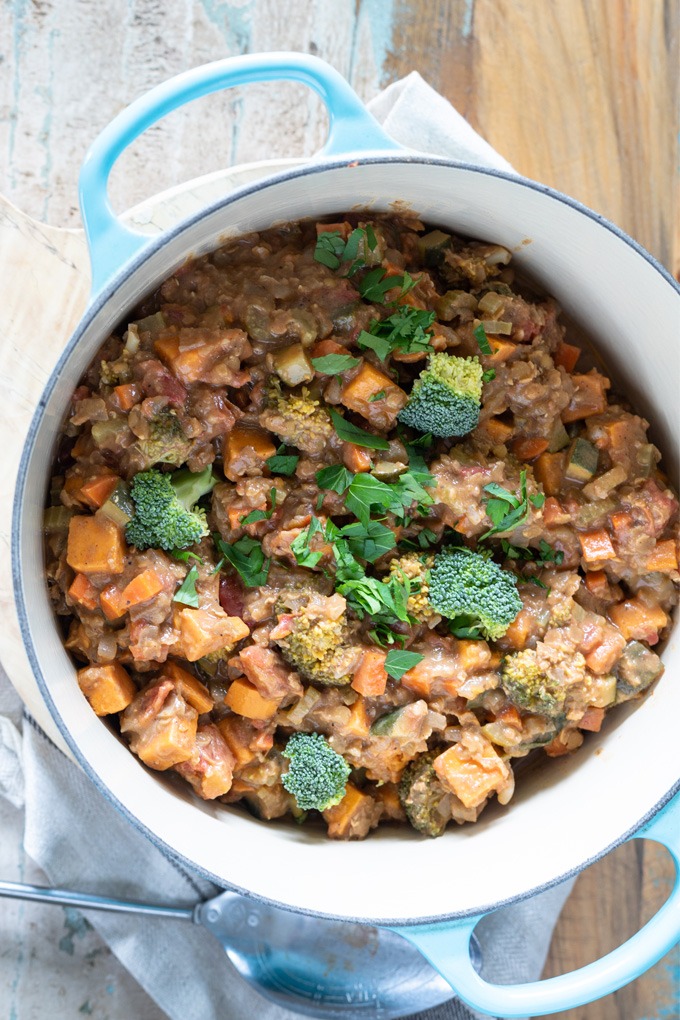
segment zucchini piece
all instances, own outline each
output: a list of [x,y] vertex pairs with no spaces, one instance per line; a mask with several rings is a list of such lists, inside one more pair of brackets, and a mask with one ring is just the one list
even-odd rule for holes
[[311,382],[314,378],[314,369],[301,343],[297,343],[276,352],[272,355],[273,367],[280,379],[288,386],[293,387],[305,382]]
[[647,689],[663,672],[664,667],[659,656],[640,641],[632,640],[627,643],[615,668],[616,678],[617,702],[629,700]]
[[130,495],[126,484],[121,481],[116,486],[112,493],[99,510],[98,513],[102,514],[107,517],[120,527],[124,527],[131,521],[134,514],[134,504]]
[[549,453],[555,453],[560,451],[566,447],[570,442],[570,438],[564,425],[558,417],[551,431],[548,441],[548,447],[547,449]]
[[422,706],[423,702],[415,702],[403,706],[375,720],[370,729],[370,733],[375,736],[388,736],[394,738],[412,738],[417,735],[417,731],[422,715],[421,707],[415,706]]
[[565,478],[577,482],[589,482],[597,472],[599,457],[599,453],[596,447],[587,440],[580,438],[574,439],[568,452],[565,473]]
[[445,250],[449,247],[452,236],[440,230],[436,229],[418,238],[417,244],[419,252],[426,265],[431,266],[436,266],[441,262]]
[[60,505],[50,507],[45,510],[43,526],[46,534],[51,534],[61,532],[68,532],[70,521],[73,516],[73,511],[64,506]]

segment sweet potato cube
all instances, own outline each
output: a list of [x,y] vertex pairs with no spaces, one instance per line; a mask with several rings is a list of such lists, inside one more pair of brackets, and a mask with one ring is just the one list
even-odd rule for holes
[[239,423],[234,426],[224,439],[223,450],[224,474],[232,481],[236,481],[244,475],[259,473],[265,461],[276,453],[276,447],[270,434],[264,430],[253,426],[244,425]]
[[366,702],[364,697],[360,696],[350,707],[350,716],[344,727],[344,731],[363,738],[369,736],[370,728],[368,716],[366,710]]
[[[341,401],[347,408],[360,414],[370,422],[378,427],[394,422],[398,413],[405,405],[408,398],[406,393],[388,376],[368,362],[364,362],[350,381],[345,384],[341,392]],[[369,399],[384,392],[380,400]]]
[[512,434],[513,430],[511,426],[496,417],[491,417],[486,420],[479,426],[488,436],[491,441],[494,445],[501,445],[506,443]]
[[363,655],[359,665],[353,676],[351,684],[352,688],[360,694],[369,697],[377,697],[385,693],[388,676],[385,669],[386,652],[376,649],[368,649]]
[[328,834],[331,838],[346,839],[351,836],[352,822],[358,813],[362,813],[372,807],[372,798],[348,782],[345,794],[341,801],[323,812],[323,816],[328,826]]
[[178,692],[200,715],[211,711],[214,706],[214,701],[207,687],[191,674],[176,663],[168,660],[162,667],[162,675],[172,680]]
[[604,528],[600,528],[587,532],[583,532],[578,535],[582,550],[583,559],[587,563],[594,563],[604,560],[615,559],[616,553],[608,533]]
[[216,724],[234,757],[238,769],[246,765],[261,755],[265,755],[273,745],[273,734],[255,728],[250,720],[238,715],[229,715],[219,720]]
[[488,341],[492,349],[492,354],[486,356],[486,360],[484,363],[493,366],[500,364],[508,360],[516,351],[517,345],[507,340],[502,340],[497,337],[489,336]]
[[580,348],[564,342],[558,344],[553,356],[555,365],[562,367],[569,373],[572,373],[581,353]]
[[646,569],[651,572],[671,572],[677,570],[678,564],[676,545],[673,539],[657,542],[653,551],[647,556]]
[[107,620],[113,621],[122,617],[126,611],[123,601],[121,592],[115,584],[112,584],[103,589],[99,596],[99,600],[100,606]]
[[606,390],[610,387],[610,380],[595,371],[582,375],[573,374],[572,379],[575,387],[575,391],[569,404],[561,414],[562,423],[569,423],[602,413],[606,410],[607,404]]
[[266,720],[271,718],[277,710],[281,699],[265,699],[250,682],[242,678],[238,678],[232,682],[225,697],[225,704],[235,713],[250,719]]
[[137,695],[120,717],[120,731],[128,737],[131,750],[148,766],[159,771],[164,771],[192,756],[196,740],[198,713],[179,695],[170,679],[162,678],[152,682]]
[[608,613],[610,619],[618,628],[626,640],[634,640],[645,641],[649,644],[655,644],[658,640],[658,633],[668,624],[668,617],[664,610],[658,605],[648,606],[636,597],[625,600],[611,607]]
[[367,449],[345,441],[342,445],[342,455],[343,463],[346,468],[354,473],[359,473],[371,471],[372,464],[371,451]]
[[79,687],[98,716],[102,716],[123,711],[130,704],[137,693],[137,688],[123,666],[118,662],[108,665],[94,665],[78,670],[77,676]]
[[230,650],[251,632],[246,624],[238,617],[230,617],[222,611],[211,609],[201,609],[185,608],[178,613],[181,653],[188,661],[193,662],[214,652],[224,649]]
[[433,763],[435,772],[444,786],[458,797],[467,808],[476,807],[483,803],[490,794],[505,785],[509,774],[509,769],[488,741],[484,741],[481,748],[469,748],[462,740],[448,749],[436,758]]
[[235,760],[229,747],[218,728],[212,723],[198,726],[193,750],[190,757],[174,766],[176,772],[184,778],[202,799],[211,800],[224,795],[231,790]]
[[536,460],[533,465],[534,478],[541,485],[546,496],[557,496],[561,488],[564,474],[566,458],[564,452],[553,453],[543,452]]
[[108,518],[102,515],[87,516],[79,515],[70,520],[67,548],[67,563],[77,572],[85,574],[116,574],[123,572],[126,546],[121,530]]

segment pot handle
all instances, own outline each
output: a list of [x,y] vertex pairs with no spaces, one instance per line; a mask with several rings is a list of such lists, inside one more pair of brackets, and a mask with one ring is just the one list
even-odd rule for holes
[[329,131],[327,141],[319,153],[321,157],[340,156],[363,152],[394,151],[403,148],[386,134],[341,74],[323,60],[305,53],[277,52],[238,56],[210,63],[182,73],[155,87],[122,110],[98,136],[87,153],[80,172],[79,183],[80,206],[92,264],[92,293],[97,293],[114,274],[151,240],[148,235],[141,234],[122,224],[111,208],[108,197],[108,179],[113,166],[126,147],[148,128],[170,112],[192,100],[224,88],[251,83],[281,79],[297,81],[312,88],[325,103],[329,117]]
[[676,868],[674,888],[665,904],[646,925],[626,942],[601,959],[570,973],[536,982],[516,985],[498,985],[487,982],[474,969],[470,955],[470,940],[474,929],[483,915],[440,924],[400,927],[391,929],[410,941],[444,977],[463,1001],[480,1012],[506,1018],[547,1015],[587,1004],[618,989],[641,975],[657,962],[680,938],[680,793],[630,838],[649,838],[664,845],[671,852]]

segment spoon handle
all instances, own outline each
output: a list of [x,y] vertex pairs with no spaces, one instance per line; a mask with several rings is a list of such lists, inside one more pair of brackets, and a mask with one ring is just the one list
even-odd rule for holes
[[114,912],[139,914],[178,919],[193,920],[194,914],[194,907],[177,907],[147,904],[136,902],[118,900],[106,897],[75,892],[68,890],[0,881],[0,897],[28,900],[74,907]]

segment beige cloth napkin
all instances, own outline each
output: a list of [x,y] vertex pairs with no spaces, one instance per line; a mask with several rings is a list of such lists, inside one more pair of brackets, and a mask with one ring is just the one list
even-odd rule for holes
[[[15,806],[25,805],[25,851],[41,867],[49,883],[79,890],[152,902],[189,905],[215,894],[218,889],[163,853],[134,828],[102,796],[78,768],[66,759],[28,716],[21,719],[19,700],[0,670],[0,793]],[[298,1015],[269,1004],[241,979],[215,939],[203,929],[183,922],[90,912],[87,917],[112,951],[172,1020],[292,1020]],[[369,106],[390,135],[407,147],[464,162],[512,172],[511,166],[482,139],[451,105],[414,73],[388,87]],[[511,983],[538,979],[542,970],[556,919],[573,883],[567,882],[530,900],[499,911],[482,922],[478,930],[484,958],[484,975],[492,981]],[[469,1020],[476,1015],[454,999],[442,1006],[418,1015],[419,1020]]]

